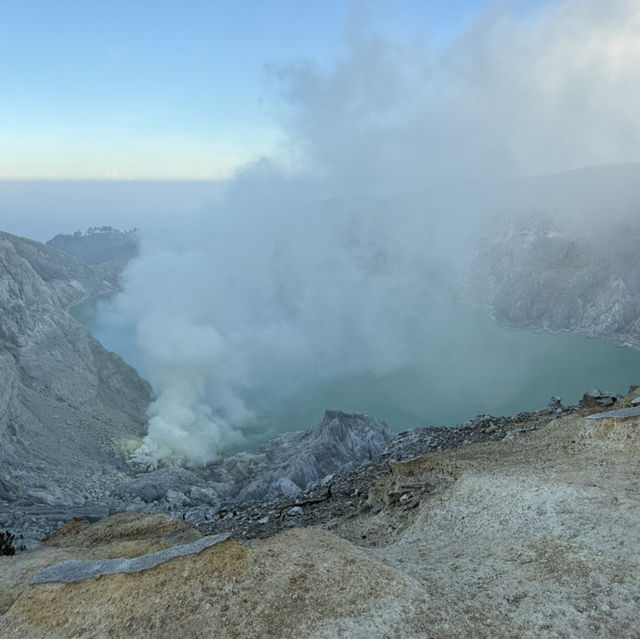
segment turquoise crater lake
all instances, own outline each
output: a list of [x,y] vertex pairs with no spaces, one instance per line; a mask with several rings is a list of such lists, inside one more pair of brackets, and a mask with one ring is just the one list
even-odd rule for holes
[[[555,394],[566,405],[576,404],[585,392],[595,387],[612,392],[626,393],[630,384],[640,384],[640,351],[571,333],[552,334],[505,329],[493,322],[484,310],[475,307],[458,306],[436,321],[430,320],[427,336],[416,341],[413,365],[382,374],[367,373],[320,380],[289,395],[282,393],[277,399],[261,388],[249,391],[245,398],[257,414],[257,420],[243,428],[247,447],[253,447],[283,432],[305,428],[318,422],[327,408],[364,413],[383,420],[396,431],[427,425],[450,426],[464,422],[480,414],[511,415],[544,407]],[[72,312],[106,348],[118,353],[145,377],[145,365],[137,348],[134,327],[109,324],[103,320],[95,301],[88,301],[74,308]]]

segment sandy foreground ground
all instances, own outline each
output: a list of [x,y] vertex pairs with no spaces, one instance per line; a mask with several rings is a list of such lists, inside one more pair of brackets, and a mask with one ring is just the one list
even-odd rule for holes
[[[290,528],[264,540],[223,541],[196,554],[175,558],[140,573],[103,575],[71,583],[29,584],[40,570],[66,559],[97,559],[140,556],[197,539],[201,534],[185,523],[163,515],[121,514],[91,525],[75,520],[36,549],[0,559],[0,637],[33,639],[66,637],[271,637],[332,638],[337,637],[514,638],[519,637],[640,638],[640,418],[591,420],[584,410],[557,418],[543,428],[514,430],[506,438],[428,454],[410,461],[395,464],[369,488],[367,507],[319,526]],[[618,405],[629,406],[631,396]]]

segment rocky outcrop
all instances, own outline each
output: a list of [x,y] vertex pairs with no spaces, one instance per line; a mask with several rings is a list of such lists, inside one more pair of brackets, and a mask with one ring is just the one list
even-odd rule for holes
[[[42,295],[65,309],[86,299],[113,291],[113,282],[100,276],[92,267],[68,254],[35,241],[5,233],[0,231],[0,241],[2,245],[4,266],[7,273],[11,266],[13,276],[26,282],[30,276],[24,273],[19,277],[18,273],[27,263],[30,269],[46,287],[30,287],[31,295]],[[10,293],[5,284],[5,295]],[[17,290],[13,290],[14,298]]]
[[521,221],[504,226],[503,230],[485,241],[475,268],[475,288],[498,322],[509,327],[551,331],[572,331],[640,348],[640,254],[637,249],[640,242],[640,225],[603,229],[596,238],[590,234],[577,236],[563,232],[550,222]]
[[262,502],[300,494],[330,474],[347,471],[366,463],[378,460],[392,439],[392,433],[384,423],[365,415],[351,414],[328,410],[320,423],[306,430],[282,434],[266,444],[257,452],[245,452],[222,456],[210,464],[188,469],[177,467],[142,473],[139,477],[122,483],[115,489],[111,507],[116,509],[141,508],[153,512],[179,511],[193,521],[202,521],[222,509],[250,502]]
[[468,279],[475,298],[488,307],[496,321],[503,326],[554,332],[570,331],[640,348],[640,223],[637,213],[640,200],[640,164],[589,168],[563,174],[541,177],[521,184],[506,205],[507,211],[497,216],[482,241]]
[[[310,503],[270,514],[281,526],[271,538],[245,543],[228,539],[193,554],[183,554],[190,527],[164,516],[130,512],[92,525],[74,521],[39,549],[0,559],[0,633],[20,639],[114,636],[135,638],[152,636],[227,637],[430,637],[444,639],[467,636],[496,639],[511,637],[631,637],[637,634],[637,602],[640,597],[640,541],[631,532],[640,525],[640,508],[635,497],[640,476],[640,416],[587,419],[596,408],[550,409],[544,414],[526,414],[507,420],[480,419],[457,430],[455,448],[446,448],[446,433],[427,435],[434,446],[428,454],[380,464],[378,473],[357,486],[334,480],[331,501],[344,503],[346,515],[312,520],[301,514],[318,506]],[[174,557],[140,572],[108,574],[71,583],[30,583],[39,572],[66,559],[101,561],[122,558],[145,558],[169,546]],[[615,402],[623,408],[632,407],[638,391]],[[401,439],[419,444],[419,433],[407,433]],[[358,489],[363,506],[348,509]]]
[[361,414],[348,414],[337,411],[327,410],[323,419],[319,424],[308,430],[285,434],[266,444],[261,450],[255,461],[263,469],[254,477],[249,476],[242,482],[237,497],[240,501],[268,499],[285,494],[295,495],[330,474],[349,470],[364,463],[377,460],[392,438],[392,433],[383,422]]
[[28,507],[38,504],[53,506],[79,505],[98,499],[104,494],[105,486],[126,472],[124,445],[125,439],[144,435],[146,428],[145,410],[152,397],[150,387],[119,356],[105,350],[67,311],[70,306],[90,297],[112,290],[113,283],[102,278],[91,267],[60,251],[35,242],[0,232],[0,442],[0,510],[8,509],[8,505]]
[[58,583],[74,583],[107,575],[124,574],[134,574],[149,570],[176,558],[199,553],[205,549],[229,539],[230,534],[221,534],[208,536],[187,544],[179,545],[163,550],[133,558],[121,558],[94,560],[67,560],[54,565],[40,572],[31,580],[30,584]]

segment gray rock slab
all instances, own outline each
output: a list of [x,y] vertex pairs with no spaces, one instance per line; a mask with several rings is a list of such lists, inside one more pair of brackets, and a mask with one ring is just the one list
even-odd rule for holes
[[589,419],[626,418],[635,417],[640,416],[640,406],[635,407],[627,408],[589,415],[587,418]]
[[72,583],[111,574],[126,573],[138,573],[155,567],[178,557],[196,554],[207,548],[231,538],[229,533],[211,535],[188,544],[175,546],[165,550],[130,559],[120,558],[89,561],[69,560],[61,562],[42,571],[36,575],[30,583],[33,585],[53,582]]

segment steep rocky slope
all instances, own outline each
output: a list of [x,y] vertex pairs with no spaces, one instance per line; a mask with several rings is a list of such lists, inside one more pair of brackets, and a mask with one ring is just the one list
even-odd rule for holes
[[504,326],[551,331],[572,331],[640,348],[640,174],[640,165],[618,165],[591,168],[559,175],[547,176],[522,185],[495,220],[482,242],[469,279],[476,298],[489,307],[495,319]]
[[[218,543],[184,547],[161,562],[141,559],[142,572],[107,574],[99,559],[140,556],[192,541],[195,530],[163,516],[128,513],[91,525],[75,520],[37,550],[0,559],[0,632],[15,638],[118,637],[256,637],[476,637],[496,639],[518,636],[557,638],[637,637],[637,603],[640,598],[639,540],[633,533],[640,524],[640,508],[635,497],[640,479],[640,417],[589,419],[593,407],[567,411],[541,420],[533,414],[483,426],[491,441],[475,442],[469,429],[457,448],[434,451],[413,459],[383,463],[378,477],[367,485],[363,505],[354,512],[307,528],[301,515],[283,515],[281,532],[262,541],[217,538]],[[75,568],[61,566],[28,584],[45,568],[68,558],[92,562]],[[629,407],[637,391],[617,404]],[[75,572],[77,581],[56,581]],[[96,576],[86,579],[80,574],[88,569]]]
[[117,487],[114,494],[121,502],[114,502],[114,508],[123,509],[136,505],[152,512],[168,512],[178,509],[193,521],[202,520],[228,505],[237,506],[250,502],[261,502],[301,493],[330,474],[350,470],[368,462],[377,461],[392,439],[392,434],[386,424],[368,416],[327,410],[322,421],[306,430],[280,434],[257,451],[222,455],[211,463],[190,468],[171,467],[151,472],[142,472],[140,476]]
[[640,254],[637,249],[640,244],[640,225],[619,227],[599,232],[598,237],[588,235],[578,236],[561,231],[554,224],[520,220],[502,227],[502,232],[494,235],[484,243],[476,266],[477,290],[481,291],[494,317],[500,324],[511,327],[557,331],[572,331],[640,348]]
[[[328,410],[323,420],[308,430],[282,434],[257,451],[222,455],[210,464],[192,467],[168,466],[153,471],[133,463],[120,464],[117,474],[96,466],[94,475],[102,477],[101,484],[82,501],[43,503],[31,502],[26,498],[5,504],[5,512],[0,511],[0,526],[21,533],[20,545],[31,547],[71,518],[77,516],[99,519],[115,512],[141,510],[151,513],[174,513],[191,522],[204,522],[221,517],[231,510],[292,499],[315,486],[320,486],[322,480],[336,472],[344,472],[378,460],[391,440],[392,434],[385,424],[367,416]],[[24,464],[28,467],[32,460],[23,455]],[[57,473],[55,467],[48,472]]]
[[107,226],[90,228],[85,233],[78,231],[73,234],[59,234],[47,242],[47,246],[55,248],[73,257],[90,266],[95,273],[114,287],[118,287],[120,275],[130,260],[137,256],[139,248],[140,237],[137,230],[121,231]]
[[[283,435],[259,451],[222,456],[209,465],[192,468],[166,467],[155,470],[129,462],[129,450],[146,432],[146,409],[152,398],[151,388],[120,357],[105,350],[67,311],[71,306],[91,297],[114,291],[118,284],[117,260],[127,258],[127,253],[111,255],[109,260],[92,266],[59,249],[7,234],[0,234],[0,469],[0,525],[20,532],[20,545],[30,547],[69,518],[79,514],[96,519],[115,512],[137,508],[153,512],[180,512],[194,521],[204,520],[229,502],[242,503],[300,493],[326,475],[377,459],[392,437],[385,424],[365,416],[328,412],[323,421],[309,430]],[[104,239],[105,233],[90,234],[94,254],[96,236]]]
[[23,238],[0,233],[0,458],[0,503],[29,506],[39,503],[52,505],[81,504],[100,492],[106,479],[122,475],[124,460],[122,441],[128,437],[143,435],[145,430],[145,409],[151,399],[151,388],[118,356],[105,350],[67,311],[70,306],[89,297],[113,290],[113,282],[103,278],[89,266],[60,251]]

